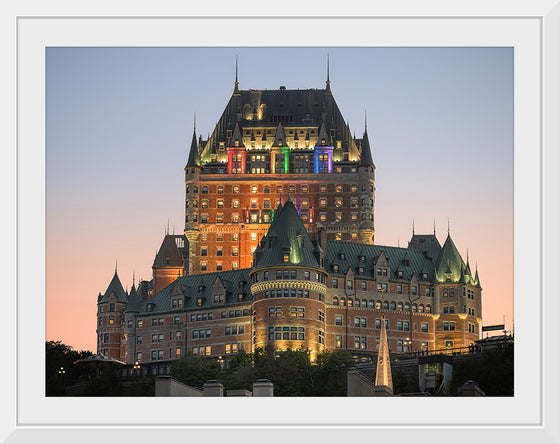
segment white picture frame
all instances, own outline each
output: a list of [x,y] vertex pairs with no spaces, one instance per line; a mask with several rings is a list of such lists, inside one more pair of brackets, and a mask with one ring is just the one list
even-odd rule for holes
[[[558,365],[560,339],[554,316],[560,309],[553,278],[557,266],[559,181],[555,175],[559,162],[560,5],[558,1],[453,4],[435,1],[409,2],[394,4],[343,4],[331,9],[320,3],[299,4],[291,1],[266,8],[255,2],[243,5],[223,1],[195,4],[155,4],[129,1],[108,5],[81,5],[64,1],[18,3],[12,0],[2,13],[2,56],[12,69],[2,70],[3,116],[7,131],[4,137],[2,189],[13,217],[4,221],[3,244],[9,246],[3,265],[9,278],[4,299],[5,319],[1,326],[5,343],[3,372],[3,411],[0,436],[1,442],[51,442],[56,443],[143,442],[357,442],[384,441],[445,443],[450,442],[560,442]],[[439,398],[257,399],[165,398],[45,398],[44,393],[45,268],[44,257],[45,160],[44,156],[45,48],[49,46],[247,46],[256,44],[290,46],[515,46],[515,296],[516,318],[515,396],[511,398]],[[287,29],[303,20],[309,22],[309,36],[269,32],[256,42],[253,33],[229,33],[258,17],[269,22],[267,29]]]

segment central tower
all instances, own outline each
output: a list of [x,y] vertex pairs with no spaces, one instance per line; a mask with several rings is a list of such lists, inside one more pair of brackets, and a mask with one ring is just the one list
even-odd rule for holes
[[289,197],[309,233],[325,236],[329,240],[340,240],[374,244],[374,212],[375,170],[366,127],[362,139],[354,138],[333,97],[328,79],[325,89],[289,90],[284,87],[274,90],[239,90],[237,76],[234,91],[212,134],[205,140],[193,133],[185,175],[186,194],[185,207],[185,235],[189,242],[189,273],[200,273],[251,267],[254,250],[267,231],[274,216],[274,209]]

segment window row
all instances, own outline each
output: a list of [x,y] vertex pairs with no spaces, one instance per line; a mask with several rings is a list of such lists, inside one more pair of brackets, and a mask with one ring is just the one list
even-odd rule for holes
[[280,326],[276,327],[268,327],[268,340],[305,340],[305,331],[304,327],[300,327],[290,326],[292,327],[285,326],[281,327]]
[[283,289],[279,289],[265,290],[264,295],[264,299],[271,298],[288,297],[309,298],[310,294],[308,290],[292,289],[285,288]]
[[244,343],[240,342],[242,343],[226,343],[225,346],[225,354],[229,354],[236,353],[239,351],[244,350]]
[[239,325],[241,326],[234,325],[236,326],[231,326],[225,327],[224,334],[227,336],[231,335],[244,334],[244,325]]
[[333,299],[333,305],[350,306],[365,308],[390,310],[395,311],[410,311],[411,307],[413,312],[427,313],[431,313],[432,308],[431,304],[420,304],[405,302],[406,303],[391,301],[371,300],[356,298],[339,298],[335,296]]
[[199,330],[192,330],[192,339],[209,338],[212,336],[211,331],[211,329],[201,329]]
[[191,314],[190,319],[191,322],[196,322],[200,321],[213,320],[213,313],[211,312],[207,313],[203,313]]

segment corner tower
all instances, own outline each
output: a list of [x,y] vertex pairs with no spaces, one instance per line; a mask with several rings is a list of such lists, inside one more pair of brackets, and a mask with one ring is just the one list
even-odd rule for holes
[[254,318],[253,348],[270,346],[278,350],[305,348],[311,352],[311,359],[315,359],[317,353],[325,349],[325,295],[327,291],[326,280],[327,274],[322,266],[321,250],[316,241],[310,238],[292,201],[289,197],[284,206],[280,205],[268,232],[261,241],[254,254],[254,266],[250,274],[252,284],[251,289],[254,299],[252,310]]

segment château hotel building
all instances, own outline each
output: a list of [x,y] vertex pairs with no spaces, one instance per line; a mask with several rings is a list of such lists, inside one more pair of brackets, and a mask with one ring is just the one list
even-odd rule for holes
[[383,316],[385,320],[389,347],[393,352],[446,349],[468,346],[478,339],[481,320],[481,288],[477,270],[472,274],[468,258],[464,262],[449,233],[442,247],[434,234],[413,234],[406,248],[374,245],[375,170],[366,126],[362,138],[353,137],[334,99],[328,78],[324,89],[294,90],[240,90],[236,79],[233,93],[208,141],[193,135],[185,171],[185,234],[166,235],[154,261],[152,281],[134,282],[129,293],[125,291],[116,271],[106,291],[98,296],[98,351],[127,363],[141,362],[164,373],[173,361],[189,354],[227,358],[241,350],[251,351],[266,346],[282,349],[302,347],[310,351],[312,358],[322,351],[349,350],[358,357],[372,356],[378,346]]

